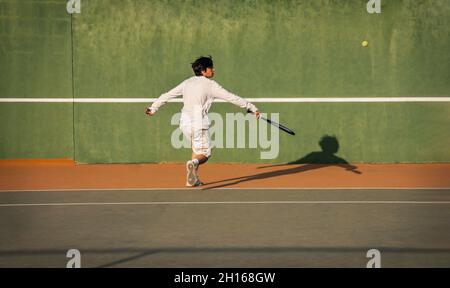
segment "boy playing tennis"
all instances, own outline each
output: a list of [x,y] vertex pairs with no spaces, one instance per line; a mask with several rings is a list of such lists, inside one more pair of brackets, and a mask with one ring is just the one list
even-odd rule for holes
[[146,108],[145,113],[150,116],[153,116],[159,108],[172,99],[182,95],[184,104],[180,120],[180,128],[185,136],[190,139],[193,152],[191,159],[186,163],[187,173],[187,181],[186,186],[194,187],[203,185],[198,176],[198,167],[207,161],[211,155],[211,145],[210,141],[208,112],[214,99],[218,98],[229,102],[254,113],[259,119],[259,114],[258,110],[254,105],[242,98],[225,90],[218,83],[211,79],[215,72],[211,55],[208,57],[200,57],[193,62],[192,66],[195,76],[187,79],[171,90],[161,95],[151,106]]

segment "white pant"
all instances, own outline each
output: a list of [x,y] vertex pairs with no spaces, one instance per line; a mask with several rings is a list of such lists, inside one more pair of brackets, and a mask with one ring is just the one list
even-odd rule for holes
[[192,149],[194,154],[202,154],[207,157],[211,157],[211,143],[209,129],[209,120],[207,116],[203,117],[202,119],[198,119],[198,121],[193,120],[187,113],[182,113],[180,120],[180,128],[184,135],[190,140]]

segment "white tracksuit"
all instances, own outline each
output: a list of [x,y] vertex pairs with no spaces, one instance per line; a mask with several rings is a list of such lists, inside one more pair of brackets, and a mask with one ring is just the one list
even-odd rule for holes
[[183,102],[184,104],[180,121],[180,127],[186,137],[191,140],[193,150],[195,154],[205,154],[208,158],[211,154],[211,147],[209,133],[209,127],[210,123],[207,115],[212,103],[215,98],[229,102],[252,112],[256,112],[257,108],[252,104],[246,100],[226,90],[215,81],[203,76],[194,76],[187,79],[171,90],[163,94],[149,107],[153,113],[170,100],[179,96],[183,95]]

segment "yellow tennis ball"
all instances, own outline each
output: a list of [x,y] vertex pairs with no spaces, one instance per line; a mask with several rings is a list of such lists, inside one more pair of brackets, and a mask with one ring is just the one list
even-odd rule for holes
[[363,48],[364,47],[367,47],[369,45],[368,41],[364,40],[362,43]]

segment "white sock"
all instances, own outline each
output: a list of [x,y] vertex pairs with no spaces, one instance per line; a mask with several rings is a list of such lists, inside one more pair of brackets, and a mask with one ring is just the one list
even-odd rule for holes
[[192,162],[196,165],[200,164],[199,163],[199,160],[197,159],[193,159]]

